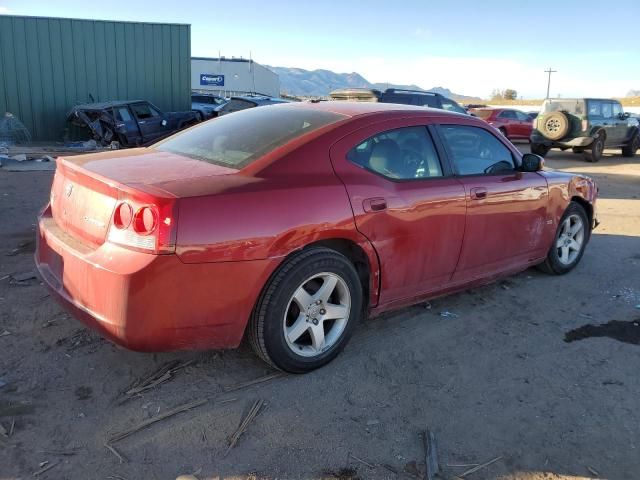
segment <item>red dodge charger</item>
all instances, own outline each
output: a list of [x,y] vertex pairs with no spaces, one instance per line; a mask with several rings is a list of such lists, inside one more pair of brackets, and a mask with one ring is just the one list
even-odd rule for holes
[[523,140],[529,140],[533,129],[533,121],[530,116],[516,109],[502,108],[480,108],[471,110],[472,113],[496,128],[506,137],[512,140],[518,139]]
[[147,148],[91,154],[58,160],[49,203],[40,214],[36,261],[40,274],[57,299],[86,324],[120,345],[142,351],[237,347],[245,332],[260,357],[279,369],[303,373],[328,363],[343,349],[360,318],[478,285],[538,264],[549,273],[564,274],[578,265],[595,224],[596,184],[588,177],[543,170],[541,157],[520,154],[506,139],[480,119],[450,112],[391,104],[326,102],[277,105],[242,111],[200,124]]

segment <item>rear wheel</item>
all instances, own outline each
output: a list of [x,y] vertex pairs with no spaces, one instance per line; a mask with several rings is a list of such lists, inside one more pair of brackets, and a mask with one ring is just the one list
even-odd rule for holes
[[550,149],[551,148],[543,144],[531,143],[530,147],[531,153],[533,153],[542,157],[545,157],[548,153]]
[[588,218],[584,209],[581,205],[576,202],[571,202],[565,212],[560,222],[552,245],[544,262],[538,267],[546,273],[559,275],[567,273],[573,269],[579,262],[584,252],[590,233],[590,228]]
[[627,145],[622,148],[622,155],[625,157],[631,157],[635,156],[636,152],[640,147],[640,133],[636,133],[632,138]]
[[589,149],[584,151],[584,156],[586,161],[594,163],[599,161],[602,156],[604,150],[605,142],[605,136],[601,131],[594,140]]
[[249,326],[249,339],[256,353],[266,362],[279,369],[293,373],[305,373],[327,364],[337,356],[347,343],[362,312],[363,292],[358,275],[353,265],[347,258],[335,251],[324,248],[310,248],[287,260],[266,286],[254,310]]

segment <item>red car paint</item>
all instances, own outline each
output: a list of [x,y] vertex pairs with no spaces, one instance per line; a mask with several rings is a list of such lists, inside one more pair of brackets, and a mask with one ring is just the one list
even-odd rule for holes
[[477,109],[472,109],[471,113],[482,119],[502,132],[508,139],[524,139],[529,140],[533,127],[533,122],[529,116],[523,112],[515,109],[501,108],[481,108]]
[[[59,160],[50,203],[42,212],[38,225],[37,267],[54,296],[81,320],[115,342],[133,350],[149,351],[237,347],[253,308],[268,279],[288,256],[314,243],[346,245],[368,263],[368,308],[373,315],[401,306],[487,282],[499,276],[520,271],[543,260],[552,243],[560,217],[572,198],[584,203],[593,221],[597,189],[590,178],[555,172],[519,172],[498,175],[454,176],[448,168],[444,177],[395,182],[356,166],[346,159],[346,152],[371,135],[404,126],[469,125],[495,132],[480,119],[442,111],[383,104],[324,102],[265,107],[287,114],[290,109],[314,109],[340,113],[346,118],[281,145],[238,171],[151,148],[92,154]],[[158,206],[156,222],[166,235],[149,247],[124,246],[113,233],[115,206],[124,200],[132,203],[136,211],[147,205]],[[520,163],[521,154],[501,136],[496,136]],[[234,114],[251,119],[251,110]],[[443,163],[448,164],[446,153],[440,152]],[[134,235],[145,246],[148,239]]]

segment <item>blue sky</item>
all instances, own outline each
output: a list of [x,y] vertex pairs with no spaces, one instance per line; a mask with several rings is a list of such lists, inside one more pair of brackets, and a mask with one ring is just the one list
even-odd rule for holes
[[591,0],[537,1],[469,0],[429,2],[423,1],[338,1],[310,2],[289,0],[221,2],[195,0],[186,2],[162,0],[149,1],[113,0],[101,4],[84,0],[0,0],[0,13],[64,17],[187,23],[192,24],[192,55],[197,56],[249,56],[263,64],[310,69],[324,68],[340,72],[358,72],[370,81],[415,84],[425,88],[444,86],[457,93],[487,97],[494,88],[513,88],[526,98],[541,98],[546,93],[546,68],[550,66],[559,71],[552,78],[551,94],[565,96],[623,96],[631,89],[640,89],[640,0],[595,1]]

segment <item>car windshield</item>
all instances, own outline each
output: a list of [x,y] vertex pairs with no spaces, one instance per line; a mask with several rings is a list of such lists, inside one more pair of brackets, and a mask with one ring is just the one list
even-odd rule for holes
[[266,106],[236,112],[199,125],[151,146],[156,150],[174,153],[210,163],[238,169],[242,168],[274,149],[296,138],[330,124],[339,121],[347,117],[336,113],[290,106]]
[[542,106],[542,113],[549,113],[557,111],[564,111],[572,114],[576,114],[581,115],[585,113],[584,108],[584,101],[580,100],[561,100],[553,99],[551,100],[545,100]]

